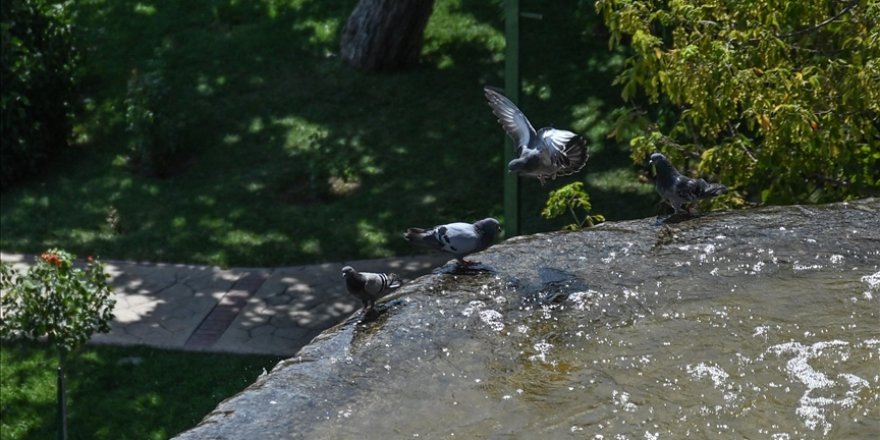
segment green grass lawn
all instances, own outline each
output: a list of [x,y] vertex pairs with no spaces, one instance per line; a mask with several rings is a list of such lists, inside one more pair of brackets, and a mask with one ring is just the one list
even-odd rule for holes
[[[67,370],[68,427],[70,439],[109,440],[134,439],[166,439],[195,425],[222,400],[233,395],[252,383],[265,370],[271,370],[280,358],[268,356],[249,356],[177,352],[141,347],[121,347],[88,345],[69,358]],[[50,346],[36,343],[3,343],[0,347],[0,415],[0,440],[54,439],[57,432],[56,380],[57,354]]]
[[[422,65],[410,72],[365,76],[338,60],[338,35],[356,1],[84,0],[76,2],[76,33],[84,52],[82,111],[77,118],[75,147],[37,176],[2,194],[0,246],[4,251],[37,253],[51,247],[108,258],[241,266],[273,266],[416,253],[400,236],[404,228],[494,216],[502,219],[503,133],[482,97],[482,85],[503,85],[503,21],[499,3],[471,0],[438,0],[427,29]],[[522,1],[522,10],[544,14],[542,20],[522,19],[522,107],[535,124],[574,128],[591,139],[591,158],[582,174],[541,187],[534,181],[523,182],[523,222],[526,233],[558,229],[569,220],[547,221],[538,216],[549,191],[574,179],[584,179],[595,210],[610,219],[634,218],[657,213],[650,187],[639,183],[627,147],[607,138],[612,123],[611,110],[620,105],[619,90],[610,84],[623,62],[623,54],[610,51],[589,1]],[[166,110],[181,127],[175,134],[181,155],[170,178],[151,177],[133,169],[125,118],[126,85],[132,73],[160,69],[170,96]]]

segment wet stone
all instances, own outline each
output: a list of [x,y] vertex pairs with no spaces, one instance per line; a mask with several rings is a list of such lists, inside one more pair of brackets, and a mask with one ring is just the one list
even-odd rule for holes
[[[507,240],[476,256],[487,271],[460,274],[447,267],[403,286],[375,319],[360,323],[360,314],[320,334],[293,358],[280,363],[257,383],[222,403],[197,426],[176,438],[180,439],[543,438],[872,438],[880,429],[877,359],[880,343],[880,199],[819,206],[767,207],[748,211],[718,212],[674,224],[656,225],[654,218],[603,224],[584,231],[538,235]],[[293,313],[276,319],[309,320],[305,314]]]

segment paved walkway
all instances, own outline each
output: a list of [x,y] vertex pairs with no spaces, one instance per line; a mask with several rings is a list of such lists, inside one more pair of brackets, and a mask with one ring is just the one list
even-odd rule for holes
[[[273,354],[290,357],[322,331],[340,322],[359,310],[362,303],[346,293],[340,269],[349,264],[360,271],[379,272],[396,272],[405,282],[419,277],[444,264],[449,259],[445,256],[433,254],[418,256],[277,268],[239,268],[223,269],[205,266],[104,261],[117,297],[111,333],[94,335],[91,342],[130,345],[140,344],[163,348],[223,352]],[[32,262],[34,256],[0,253],[1,260],[23,267]]]

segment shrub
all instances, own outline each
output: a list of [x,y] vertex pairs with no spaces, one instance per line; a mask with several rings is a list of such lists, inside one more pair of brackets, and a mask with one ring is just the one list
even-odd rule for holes
[[127,85],[127,93],[125,103],[126,129],[129,136],[128,146],[133,160],[132,164],[145,174],[163,177],[170,175],[179,153],[179,144],[178,135],[181,123],[179,115],[175,115],[169,101],[170,89],[165,80],[165,65],[160,51],[155,58],[148,61],[146,71],[133,70]]
[[628,39],[633,53],[616,82],[623,86],[623,97],[633,102],[645,99],[653,105],[646,130],[631,139],[633,160],[644,166],[649,154],[660,149],[672,162],[693,174],[709,175],[733,189],[718,202],[736,205],[748,202],[776,203],[825,202],[880,194],[880,41],[876,31],[880,26],[880,3],[869,0],[831,0],[725,1],[597,0],[596,5],[611,33],[612,46]]
[[0,263],[0,337],[11,338],[45,339],[57,348],[59,355],[58,380],[59,414],[61,421],[62,438],[66,438],[66,418],[64,382],[64,368],[67,354],[88,340],[94,332],[109,332],[115,300],[102,264],[90,258],[85,268],[74,268],[72,255],[62,250],[52,249],[42,254],[36,263],[23,274],[16,273],[8,264]]
[[546,219],[550,219],[562,216],[566,213],[570,213],[575,222],[565,226],[564,229],[571,230],[578,230],[586,226],[591,227],[598,223],[606,221],[602,214],[590,214],[592,206],[588,195],[584,189],[582,182],[577,181],[566,185],[550,193],[546,205],[540,214]]
[[70,21],[70,2],[45,0],[18,0],[0,2],[2,13],[2,50],[0,56],[0,78],[2,85],[0,96],[0,187],[7,187],[16,180],[34,172],[40,165],[67,145],[71,129],[70,118],[75,100],[76,71],[79,58],[73,42]]

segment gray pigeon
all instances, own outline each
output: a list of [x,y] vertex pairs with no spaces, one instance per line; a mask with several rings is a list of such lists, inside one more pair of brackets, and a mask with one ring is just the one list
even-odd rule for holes
[[376,301],[385,295],[390,290],[400,287],[401,283],[397,275],[392,273],[387,274],[381,273],[358,272],[352,266],[345,266],[342,270],[342,275],[345,281],[348,292],[362,301],[366,313],[372,312]]
[[517,158],[508,163],[509,170],[525,176],[537,178],[543,186],[546,180],[575,173],[583,168],[589,156],[585,139],[581,136],[569,131],[546,127],[536,131],[522,111],[496,89],[486,86],[484,92],[491,108],[498,121],[516,145]]
[[694,179],[680,174],[669,162],[662,153],[653,153],[650,158],[649,164],[654,165],[656,170],[655,187],[660,196],[675,209],[674,215],[683,212],[690,214],[689,204],[698,200],[715,197],[726,192],[727,188],[723,184],[709,183],[702,179]]
[[409,228],[404,235],[405,239],[414,244],[453,254],[460,264],[467,266],[478,263],[464,260],[467,255],[484,250],[492,244],[497,234],[501,229],[500,223],[495,218],[487,218],[473,223],[456,222],[443,225],[439,225],[429,229]]

